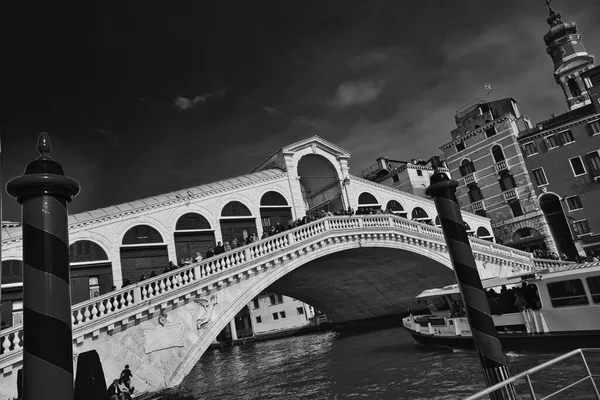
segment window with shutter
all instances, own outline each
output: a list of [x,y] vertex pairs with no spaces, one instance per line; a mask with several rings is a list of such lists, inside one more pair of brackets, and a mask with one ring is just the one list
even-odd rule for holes
[[574,231],[578,236],[590,234],[591,233],[591,229],[588,221],[584,219],[584,220],[573,221],[573,229]]
[[548,185],[548,182],[543,168],[539,168],[532,170],[532,173],[537,186],[541,186]]
[[600,120],[598,120],[589,123],[588,126],[592,134],[593,135],[600,134]]
[[572,196],[570,196],[565,198],[569,211],[573,211],[578,210],[583,208],[582,205],[580,198],[576,195]]
[[596,177],[600,176],[600,155],[598,151],[594,151],[587,154],[588,165],[591,173],[593,177]]
[[553,149],[559,146],[558,145],[555,135],[549,135],[551,136],[547,136],[544,138],[548,149],[549,150]]
[[572,132],[569,130],[560,133],[560,138],[563,145],[569,144],[575,142]]
[[537,154],[538,152],[535,142],[529,142],[524,144],[524,149],[525,153],[527,156],[531,156]]

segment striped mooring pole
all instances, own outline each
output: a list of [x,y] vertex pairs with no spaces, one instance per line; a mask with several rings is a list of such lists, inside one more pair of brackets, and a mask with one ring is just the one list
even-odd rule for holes
[[37,148],[41,156],[28,164],[23,175],[8,182],[7,191],[22,207],[24,279],[23,336],[23,400],[57,399],[72,400],[74,392],[69,257],[68,222],[67,205],[79,191],[80,187],[77,181],[66,176],[61,165],[49,157],[51,147],[48,134],[44,132],[39,135]]
[[[479,358],[482,366],[487,387],[492,386],[505,380],[510,377],[506,359],[492,318],[488,301],[485,295],[456,196],[457,181],[450,179],[446,173],[440,172],[441,162],[439,156],[434,156],[431,161],[434,172],[430,179],[431,184],[426,190],[426,194],[433,197],[447,245],[449,254],[463,301]],[[492,400],[518,400],[513,384],[508,386],[489,395]]]

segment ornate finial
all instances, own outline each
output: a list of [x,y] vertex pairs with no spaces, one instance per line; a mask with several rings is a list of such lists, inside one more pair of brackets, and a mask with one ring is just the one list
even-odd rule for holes
[[545,4],[548,8],[551,15],[554,12],[551,6],[551,4],[552,0],[545,0]]
[[40,155],[37,160],[45,160],[50,159],[49,153],[51,152],[52,147],[50,141],[49,135],[45,132],[41,132],[38,138],[38,140],[37,149],[40,154]]

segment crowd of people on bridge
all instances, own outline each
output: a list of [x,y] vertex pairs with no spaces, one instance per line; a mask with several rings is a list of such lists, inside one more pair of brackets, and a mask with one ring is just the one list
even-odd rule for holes
[[583,256],[579,255],[575,256],[569,256],[565,254],[558,255],[556,252],[552,252],[546,249],[535,249],[533,252],[534,258],[542,259],[555,260],[568,261],[580,263],[589,262],[595,262],[600,261],[600,258],[596,255]]
[[[296,219],[290,219],[285,226],[279,221],[269,227],[263,227],[263,233],[259,240],[257,233],[251,233],[246,237],[239,240],[234,237],[232,241],[218,242],[214,247],[210,246],[204,256],[198,250],[195,256],[184,257],[176,264],[172,261],[164,268],[163,274],[174,270],[227,252],[275,235],[318,220],[326,217],[337,216],[374,215],[380,215],[384,214],[405,216],[405,213],[398,213],[388,209],[383,210],[379,207],[361,207],[356,211],[351,207],[333,212],[322,209],[306,213],[304,217]],[[413,218],[413,221],[429,225],[434,225],[431,219],[421,218]],[[141,276],[140,281],[146,279],[145,275]],[[150,277],[155,277],[154,271]],[[128,281],[123,287],[131,283]]]

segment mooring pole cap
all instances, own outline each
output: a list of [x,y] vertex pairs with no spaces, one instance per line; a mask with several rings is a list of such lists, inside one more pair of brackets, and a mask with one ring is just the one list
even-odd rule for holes
[[34,196],[49,195],[63,197],[68,203],[80,192],[80,186],[77,181],[69,177],[65,176],[62,166],[57,162],[51,159],[49,155],[52,149],[49,136],[46,132],[42,132],[38,138],[37,149],[40,155],[37,159],[30,162],[25,169],[24,174],[9,181],[6,187],[7,192],[21,204],[25,198]]

